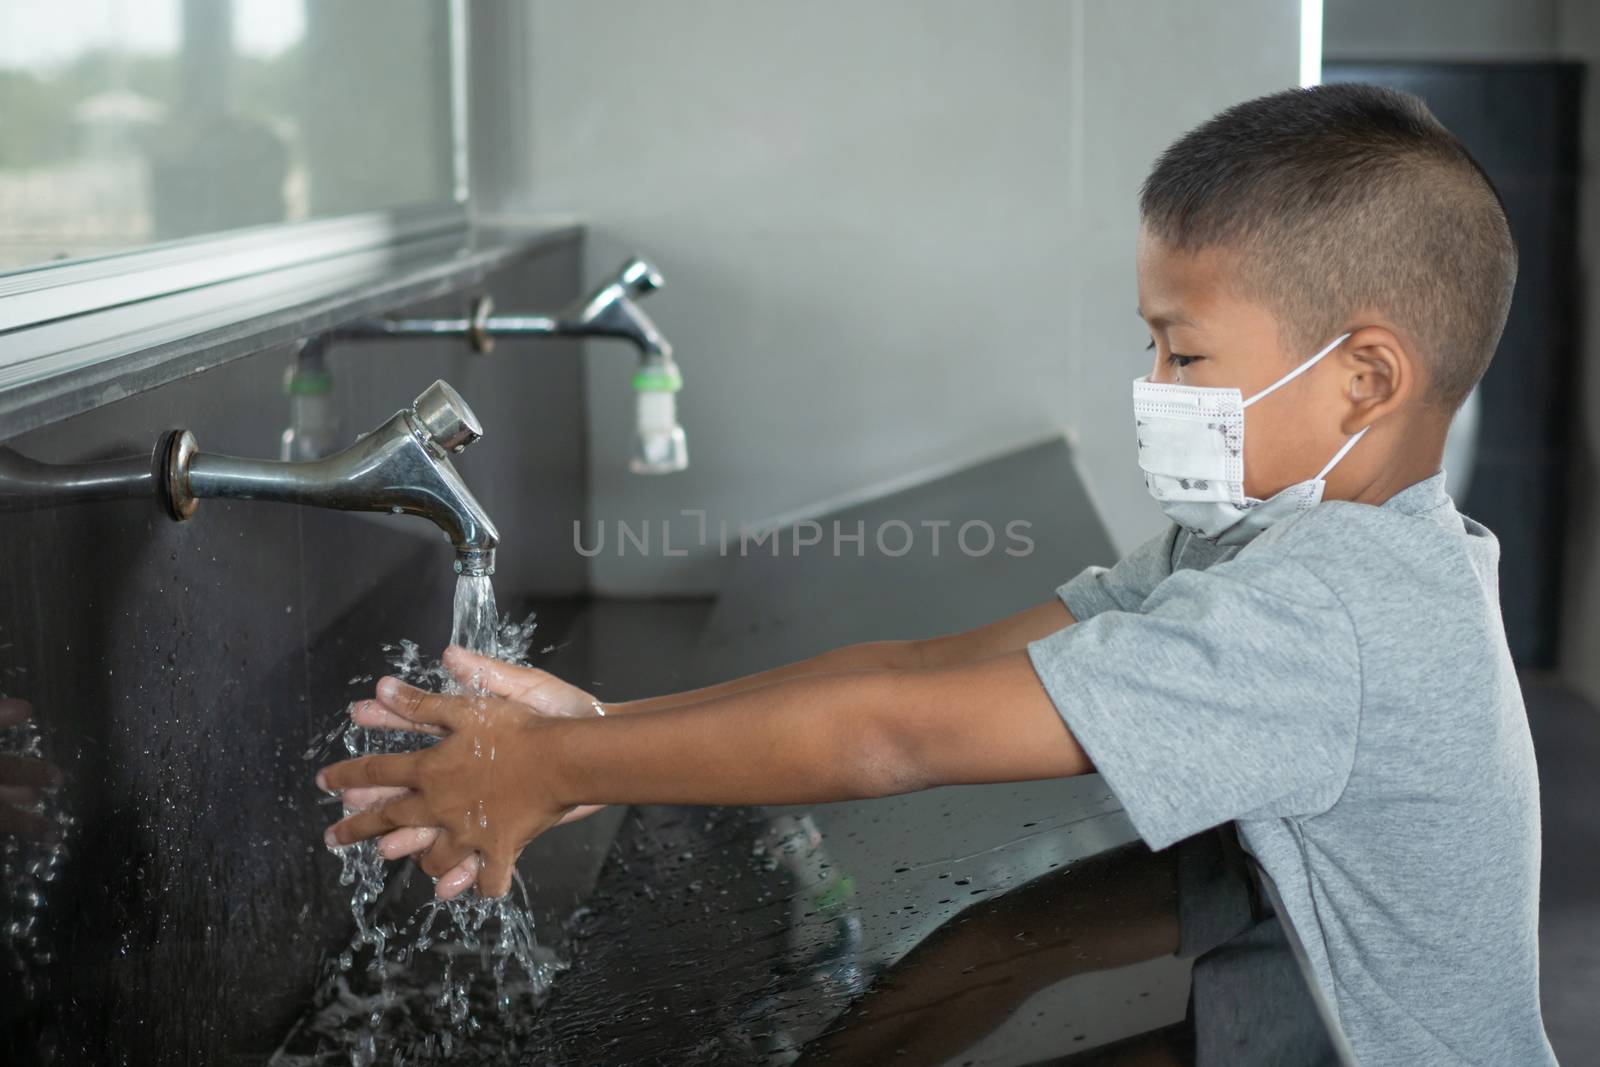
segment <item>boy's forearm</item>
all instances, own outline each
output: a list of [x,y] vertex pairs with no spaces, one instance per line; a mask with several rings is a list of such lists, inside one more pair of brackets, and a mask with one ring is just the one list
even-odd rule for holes
[[879,792],[870,765],[872,710],[882,702],[893,675],[884,671],[864,671],[791,679],[689,705],[618,718],[568,720],[553,724],[560,730],[553,746],[554,784],[564,805],[568,796],[591,798],[570,803],[642,803],[729,804],[798,803],[869,796]]
[[963,668],[907,671],[859,671],[791,679],[689,706],[621,718],[563,720],[551,723],[552,766],[529,771],[548,774],[561,804],[620,803],[745,804],[814,803],[893,794],[942,784],[1028,780],[1080,773],[1093,769],[1037,681],[1025,654],[1017,653]]
[[951,635],[921,640],[877,641],[849,645],[785,666],[700,689],[606,706],[607,715],[657,711],[697,704],[802,677],[843,672],[879,670],[898,671],[965,665],[1024,648],[1026,644],[1075,622],[1058,598],[982,627]]
[[1028,644],[1073,624],[1075,620],[1060,599],[1053,597],[1048,601],[983,626],[955,634],[918,641],[918,655],[922,666],[931,668],[960,666],[1025,649]]
[[916,641],[877,641],[846,646],[780,667],[703,688],[638,700],[604,705],[607,715],[658,711],[697,704],[800,677],[849,671],[911,669],[921,664]]

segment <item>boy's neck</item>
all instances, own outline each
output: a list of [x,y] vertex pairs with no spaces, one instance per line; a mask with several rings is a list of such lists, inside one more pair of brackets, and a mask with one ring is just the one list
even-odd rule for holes
[[1378,458],[1360,466],[1353,466],[1351,473],[1356,476],[1354,485],[1335,498],[1377,506],[1381,505],[1401,491],[1438,473],[1442,467],[1445,439],[1449,426],[1448,421],[1429,420],[1430,425],[1417,427],[1379,454]]

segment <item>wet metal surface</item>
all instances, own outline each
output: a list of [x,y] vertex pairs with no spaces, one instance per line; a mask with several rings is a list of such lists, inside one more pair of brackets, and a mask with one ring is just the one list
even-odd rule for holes
[[1028,1063],[1159,1029],[1184,1018],[1188,966],[1175,958],[1177,915],[1172,859],[1129,845],[1074,863],[1062,859],[1113,838],[1116,814],[1023,828],[1012,843],[992,844],[1001,807],[1033,807],[1034,797],[997,792],[985,803],[954,790],[932,796],[964,851],[977,836],[989,846],[960,856],[932,856],[894,828],[908,813],[889,806],[838,805],[810,812],[745,809],[640,809],[630,813],[592,899],[570,922],[570,970],[561,977],[545,1013],[546,1038],[525,1056],[524,1063],[939,1063],[957,1055],[978,1064]]
[[[360,688],[349,680],[383,668],[382,645],[407,636],[434,648],[447,639],[454,577],[449,545],[427,524],[404,518],[323,512],[278,504],[214,501],[189,523],[172,523],[151,502],[125,501],[0,517],[0,695],[29,704],[45,757],[66,775],[55,803],[76,821],[65,864],[48,889],[40,933],[51,954],[29,998],[15,969],[0,972],[0,1063],[218,1064],[263,1062],[302,1010],[328,959],[350,939],[349,900],[337,885],[338,863],[319,843],[326,816],[301,753]],[[509,607],[582,588],[583,561],[569,550],[568,517],[582,509],[581,369],[572,350],[546,341],[537,359],[512,346],[488,362],[452,344],[367,345],[329,354],[344,441],[379,421],[436,378],[446,377],[471,398],[489,433],[459,467],[489,513],[530,547],[503,551],[499,574]],[[289,415],[281,384],[290,353],[279,349],[236,361],[6,442],[24,455],[53,463],[130,454],[174,425],[189,425],[221,451],[271,456]],[[568,245],[497,278],[495,285],[559,303],[578,290],[576,247]]]

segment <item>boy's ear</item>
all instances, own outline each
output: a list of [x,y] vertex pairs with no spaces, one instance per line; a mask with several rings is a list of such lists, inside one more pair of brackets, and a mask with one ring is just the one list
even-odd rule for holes
[[1340,429],[1348,435],[1363,429],[1404,405],[1419,387],[1419,366],[1410,351],[1393,331],[1383,326],[1366,326],[1353,332],[1341,349],[1341,364],[1347,375],[1346,395],[1350,408]]

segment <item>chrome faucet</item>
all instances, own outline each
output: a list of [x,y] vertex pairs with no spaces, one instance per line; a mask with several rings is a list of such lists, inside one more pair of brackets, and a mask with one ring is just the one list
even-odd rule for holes
[[471,575],[493,574],[499,534],[448,459],[482,436],[482,424],[450,385],[437,380],[411,404],[344,450],[323,459],[300,462],[243,459],[199,451],[194,436],[185,429],[162,434],[151,459],[141,457],[68,465],[43,464],[0,448],[0,511],[22,511],[73,503],[155,495],[172,518],[181,522],[193,516],[202,498],[280,501],[334,509],[414,514],[429,520],[444,533],[456,550],[456,571]]
[[649,261],[633,256],[613,276],[563,310],[550,314],[495,316],[492,300],[486,295],[476,300],[469,317],[452,319],[367,318],[338,328],[329,335],[329,340],[413,337],[464,337],[477,353],[491,352],[497,337],[600,337],[627,340],[637,349],[641,361],[632,381],[636,396],[636,429],[630,467],[635,473],[668,473],[686,469],[688,461],[685,433],[677,419],[675,394],[682,388],[682,376],[673,358],[672,346],[636,301],[664,285],[662,275]]

